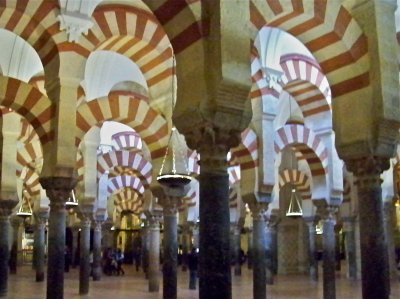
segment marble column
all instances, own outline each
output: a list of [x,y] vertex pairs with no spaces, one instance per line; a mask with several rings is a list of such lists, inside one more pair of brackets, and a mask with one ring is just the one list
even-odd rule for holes
[[0,260],[0,297],[4,297],[7,296],[8,277],[9,269],[9,239],[10,221],[10,217],[12,210],[18,202],[17,201],[0,199]]
[[34,213],[35,221],[34,242],[34,246],[33,250],[34,250],[35,261],[36,281],[39,282],[44,281],[45,269],[45,232],[46,224],[48,217],[48,211],[40,211]]
[[318,221],[317,221],[316,217],[304,217],[304,219],[308,228],[308,247],[309,267],[309,271],[310,279],[315,282],[318,281],[319,274],[318,271],[318,261],[317,257],[316,238],[316,225]]
[[341,241],[340,235],[341,225],[336,224],[334,229],[335,235],[335,270],[337,271],[341,271],[341,245],[340,241]]
[[326,207],[326,212],[323,218],[323,299],[336,299],[335,269],[336,265],[335,260],[335,225],[336,223],[335,214],[337,211],[337,207],[331,206]]
[[105,221],[98,219],[96,219],[93,223],[94,228],[93,235],[93,262],[92,267],[93,281],[97,281],[101,280],[101,275],[102,271],[101,264],[101,256],[102,250],[101,246],[102,232],[102,223]]
[[265,229],[265,214],[267,206],[261,203],[255,203],[250,205],[249,206],[252,214],[253,222],[253,244],[252,248],[253,256],[253,299],[266,299],[266,252]]
[[89,290],[90,270],[90,263],[89,259],[90,253],[90,235],[91,219],[94,214],[81,211],[83,212],[80,216],[81,220],[80,242],[80,246],[79,281],[79,294],[81,295],[88,294]]
[[[200,221],[199,225],[200,229],[199,252],[199,299],[216,299],[220,298],[229,299],[232,297],[231,286],[230,247],[229,233],[230,229],[229,196],[229,177],[227,171],[227,165],[226,158],[229,147],[224,150],[224,145],[220,144],[207,144],[207,147],[199,150],[201,157],[201,172],[199,176],[200,188],[200,205],[199,209]],[[216,135],[214,139],[219,139]]]
[[16,274],[17,272],[18,258],[18,246],[20,231],[20,227],[23,221],[23,219],[17,216],[11,216],[10,221],[12,229],[12,244],[10,254],[9,266],[10,268],[10,274]]
[[185,272],[186,272],[188,267],[187,265],[187,261],[188,255],[190,251],[190,237],[189,233],[190,231],[189,224],[187,223],[182,226],[182,271]]
[[342,217],[343,225],[343,229],[345,236],[345,245],[347,265],[347,277],[353,280],[357,279],[357,267],[356,250],[355,227],[355,217]]
[[149,251],[149,267],[148,271],[149,281],[149,292],[159,292],[160,268],[160,224],[161,216],[157,215],[148,215],[149,225],[149,244],[150,242]]
[[280,221],[278,215],[270,215],[266,220],[266,234],[265,238],[266,246],[266,280],[267,284],[271,284],[272,285],[274,281],[274,277],[277,273],[277,226]]
[[47,299],[63,299],[64,295],[64,285],[65,251],[66,213],[65,204],[69,197],[72,190],[76,183],[75,179],[63,177],[43,177],[39,179],[41,184],[46,191],[46,193],[50,201],[50,209],[48,225],[48,260],[47,283]]
[[71,226],[72,238],[71,257],[71,264],[72,268],[76,268],[76,267],[78,264],[77,258],[77,254],[79,251],[77,247],[79,242],[78,243],[79,233],[79,228],[75,226],[73,226],[72,228]]
[[393,205],[392,199],[383,201],[383,216],[385,236],[387,244],[388,250],[388,261],[390,280],[399,280],[399,275],[397,269],[396,259],[395,252],[394,229],[396,224],[394,204]]
[[390,286],[388,266],[388,255],[387,244],[384,235],[383,206],[382,201],[382,192],[380,175],[382,171],[389,167],[389,159],[382,158],[374,156],[369,156],[357,160],[347,161],[348,167],[354,174],[357,178],[357,183],[360,232],[362,292],[362,299],[388,299],[390,292]]
[[170,197],[171,201],[167,204],[163,205],[164,230],[163,235],[163,243],[163,299],[177,299],[177,253],[178,249],[177,234],[177,207],[175,199]]
[[144,221],[144,225],[141,230],[142,242],[142,250],[141,255],[142,261],[141,259],[142,268],[145,274],[145,278],[148,279],[149,256],[149,250],[150,246],[149,241],[150,241],[149,234],[149,229],[147,221]]
[[241,268],[241,259],[242,257],[240,252],[241,248],[241,226],[238,224],[236,224],[233,229],[233,238],[235,254],[234,253],[235,257],[234,274],[236,276],[241,276],[242,273]]
[[249,228],[248,233],[247,231],[248,236],[247,240],[248,244],[247,261],[247,265],[248,269],[252,269],[253,266],[252,261],[252,251],[253,241],[252,237],[253,235],[252,228]]

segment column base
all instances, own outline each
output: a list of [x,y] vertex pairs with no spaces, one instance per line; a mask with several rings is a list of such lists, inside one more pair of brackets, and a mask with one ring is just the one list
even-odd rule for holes
[[36,282],[40,282],[44,281],[45,273],[43,272],[39,273],[36,273]]

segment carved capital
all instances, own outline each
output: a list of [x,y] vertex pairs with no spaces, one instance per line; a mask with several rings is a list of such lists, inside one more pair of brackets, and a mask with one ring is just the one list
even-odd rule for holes
[[43,177],[39,179],[41,186],[46,190],[46,194],[49,198],[51,207],[65,207],[65,203],[68,199],[71,193],[71,190],[76,186],[77,180],[73,178],[63,177]]
[[380,186],[381,182],[380,175],[383,171],[388,169],[390,165],[389,158],[381,157],[370,155],[362,158],[349,160],[346,161],[347,168],[357,177],[356,185],[360,188],[372,188],[378,186]]
[[253,218],[255,220],[261,220],[265,221],[265,214],[268,208],[268,204],[264,203],[257,202],[253,202],[248,204]]
[[162,216],[157,214],[149,214],[148,213],[147,218],[149,221],[149,228],[152,229],[159,229],[159,226],[162,219]]

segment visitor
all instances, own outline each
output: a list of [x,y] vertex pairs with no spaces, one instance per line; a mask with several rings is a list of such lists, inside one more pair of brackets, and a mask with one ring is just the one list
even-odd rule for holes
[[118,248],[116,255],[115,254],[115,258],[117,265],[117,271],[116,269],[117,275],[123,274],[121,275],[124,275],[125,274],[124,269],[123,271],[122,264],[124,259],[124,255],[120,248],[119,250]]
[[196,248],[193,247],[189,255],[188,256],[188,263],[190,279],[189,282],[189,289],[194,290],[196,289],[197,274],[198,266],[198,257],[197,253]]

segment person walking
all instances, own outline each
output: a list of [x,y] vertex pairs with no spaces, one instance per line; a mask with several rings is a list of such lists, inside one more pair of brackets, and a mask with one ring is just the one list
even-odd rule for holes
[[196,290],[197,279],[198,263],[198,257],[196,248],[193,247],[189,255],[188,256],[188,265],[190,278],[189,281],[189,289],[192,290]]
[[118,248],[115,258],[117,263],[117,275],[121,275],[120,274],[124,275],[125,273],[122,267],[122,264],[124,259],[124,255],[120,248],[119,250]]

